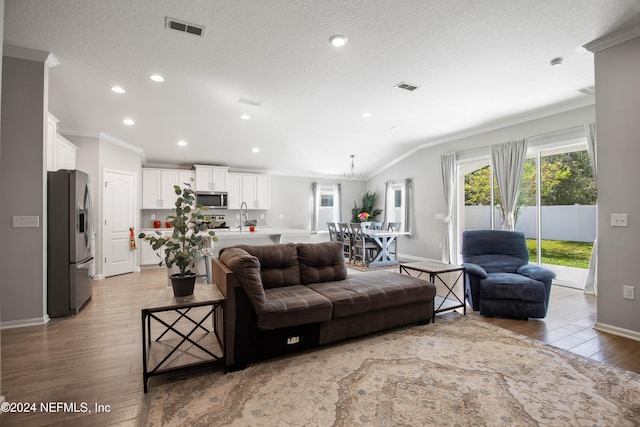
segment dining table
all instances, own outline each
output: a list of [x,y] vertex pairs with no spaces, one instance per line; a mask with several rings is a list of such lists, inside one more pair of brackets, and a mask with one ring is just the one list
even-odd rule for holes
[[[366,264],[371,267],[390,266],[398,265],[399,263],[396,256],[397,250],[393,252],[390,249],[397,247],[397,238],[404,235],[408,235],[408,232],[401,232],[384,230],[368,229],[364,229],[363,234],[377,245],[379,249],[374,259]],[[395,247],[392,243],[396,242]]]

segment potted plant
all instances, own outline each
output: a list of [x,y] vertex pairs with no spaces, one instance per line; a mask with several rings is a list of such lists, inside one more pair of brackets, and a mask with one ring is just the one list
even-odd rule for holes
[[148,242],[156,252],[164,246],[164,257],[160,262],[159,266],[164,262],[168,268],[175,266],[179,269],[179,273],[170,275],[173,289],[175,296],[187,296],[193,293],[196,276],[190,269],[195,267],[194,261],[201,258],[206,239],[210,238],[212,242],[218,241],[214,232],[208,229],[207,224],[211,219],[202,213],[203,207],[195,205],[196,199],[195,191],[191,187],[191,183],[185,183],[185,187],[181,188],[177,185],[173,186],[177,197],[175,204],[175,214],[167,217],[168,221],[173,229],[171,236],[165,236],[158,231],[151,235],[140,233],[138,237]]
[[359,208],[354,200],[354,207],[352,210],[352,222],[356,223],[361,222],[374,221],[376,217],[382,213],[382,209],[374,209],[375,202],[377,196],[375,192],[373,193],[366,192],[363,196],[362,201],[362,206],[363,207]]

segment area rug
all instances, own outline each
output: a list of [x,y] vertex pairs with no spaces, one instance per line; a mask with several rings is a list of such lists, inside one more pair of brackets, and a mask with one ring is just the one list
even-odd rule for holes
[[139,425],[158,426],[304,426],[450,426],[640,426],[640,375],[600,364],[494,326],[458,314],[437,318],[435,323],[396,330],[391,332],[318,349],[314,351],[251,365],[245,370],[224,375],[220,371],[201,373],[159,384],[152,380],[139,417]]
[[361,265],[362,264],[357,264],[349,262],[346,262],[347,267],[359,271],[368,271],[387,270],[391,270],[395,269],[396,270],[399,268],[398,265],[384,266],[373,267]]

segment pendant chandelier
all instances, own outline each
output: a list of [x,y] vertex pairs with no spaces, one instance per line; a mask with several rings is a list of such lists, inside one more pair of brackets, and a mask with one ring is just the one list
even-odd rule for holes
[[344,176],[348,179],[360,179],[361,175],[355,173],[355,169],[354,160],[355,155],[351,154],[353,155],[350,155],[351,159],[351,162],[349,171],[344,173]]

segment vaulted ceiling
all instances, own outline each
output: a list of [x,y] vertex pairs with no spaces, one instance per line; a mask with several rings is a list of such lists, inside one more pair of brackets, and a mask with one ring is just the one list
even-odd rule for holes
[[[593,97],[579,91],[594,84],[593,57],[581,45],[640,19],[640,3],[636,0],[482,0],[266,0],[6,0],[4,44],[50,52],[61,62],[50,71],[50,112],[60,120],[60,128],[69,134],[106,135],[142,149],[148,164],[179,164],[202,163],[228,165],[233,168],[299,175],[341,175],[349,169],[350,155],[355,154],[356,172],[368,175],[419,146],[445,140],[448,136],[553,106],[570,106],[593,103]],[[202,36],[166,28],[166,18],[204,28]],[[328,41],[333,35],[347,36],[347,44],[334,48]],[[413,92],[395,87],[401,81],[418,87]],[[164,82],[149,80],[151,74],[162,74]],[[110,88],[120,85],[126,92],[118,95]],[[562,58],[561,66],[550,66],[553,58]],[[125,117],[134,120],[133,126],[122,123]]]

